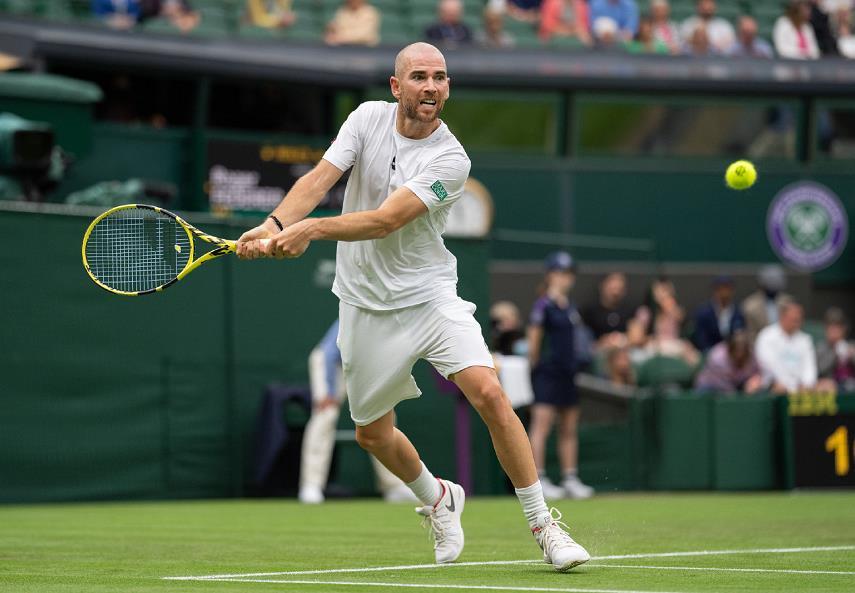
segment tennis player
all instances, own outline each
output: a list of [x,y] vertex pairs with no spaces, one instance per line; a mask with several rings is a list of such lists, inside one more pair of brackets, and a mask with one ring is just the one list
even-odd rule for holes
[[[340,344],[345,380],[358,443],[404,481],[424,505],[416,511],[425,516],[433,534],[436,563],[454,562],[463,550],[464,535],[460,521],[466,497],[461,485],[432,476],[408,438],[394,425],[394,408],[400,401],[421,395],[410,371],[419,358],[428,360],[440,373],[458,385],[488,427],[499,462],[511,480],[544,559],[561,572],[588,561],[589,555],[562,527],[559,513],[546,505],[526,433],[499,384],[488,349],[473,314],[475,306],[457,297],[456,258],[445,248],[442,237],[450,207],[461,197],[471,164],[463,148],[439,116],[448,97],[450,83],[443,54],[431,44],[417,43],[405,47],[397,56],[390,86],[396,102],[366,101],[350,114],[318,166],[300,178],[265,222],[239,237],[237,251],[241,258],[296,258],[315,240],[338,240],[334,293],[340,298]],[[306,218],[344,172],[351,169],[340,217]],[[264,247],[259,239],[271,239]]]

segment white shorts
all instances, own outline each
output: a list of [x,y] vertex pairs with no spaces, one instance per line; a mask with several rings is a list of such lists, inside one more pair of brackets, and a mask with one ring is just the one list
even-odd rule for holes
[[362,309],[340,301],[339,307],[340,325],[338,339],[352,420],[357,426],[367,425],[389,412],[402,400],[419,397],[421,393],[412,376],[412,367],[418,359],[427,359],[444,378],[472,366],[494,367],[492,358],[481,334],[481,328],[473,316],[475,305],[453,295],[402,309],[382,311]]

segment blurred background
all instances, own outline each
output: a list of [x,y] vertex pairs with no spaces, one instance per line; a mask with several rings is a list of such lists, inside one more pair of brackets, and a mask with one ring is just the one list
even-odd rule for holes
[[[161,295],[128,300],[102,292],[87,279],[77,250],[89,220],[112,205],[135,201],[165,206],[214,236],[236,237],[273,208],[295,180],[317,162],[350,111],[364,100],[392,100],[387,86],[395,55],[407,43],[427,39],[445,51],[453,90],[442,117],[473,160],[467,194],[453,214],[446,242],[459,259],[460,294],[477,305],[485,337],[498,353],[526,361],[526,320],[544,285],[544,258],[560,249],[572,255],[574,282],[570,297],[579,313],[576,381],[582,397],[579,475],[599,492],[622,490],[745,490],[855,486],[855,365],[848,321],[855,315],[855,249],[848,240],[849,219],[855,214],[855,48],[851,1],[616,0],[0,0],[0,228],[8,246],[2,253],[0,345],[0,502],[295,495],[302,434],[311,412],[307,358],[338,313],[333,294],[334,244],[314,244],[304,258],[286,263],[218,261]],[[415,373],[425,396],[399,406],[399,422],[437,474],[455,479],[476,495],[509,493],[483,425],[462,397],[419,362]],[[369,460],[355,442],[347,413],[339,419],[327,496],[373,495],[376,491]],[[757,336],[768,325],[811,339],[804,359],[784,362],[758,350]],[[727,165],[740,157],[754,161],[760,178],[749,191],[728,190],[722,178]],[[814,380],[792,385],[777,375],[778,363],[807,368],[815,365]],[[329,216],[340,210],[344,181],[327,196],[316,214]],[[523,385],[517,406],[525,420],[529,401]],[[504,376],[509,392],[529,375]],[[548,470],[556,476],[557,459],[549,446]]]

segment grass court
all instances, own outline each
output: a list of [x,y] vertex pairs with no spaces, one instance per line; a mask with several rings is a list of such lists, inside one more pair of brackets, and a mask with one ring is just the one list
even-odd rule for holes
[[849,593],[855,590],[855,493],[778,493],[770,494],[622,494],[599,496],[589,501],[561,501],[557,505],[575,538],[594,556],[589,563],[563,575],[542,562],[515,498],[470,498],[463,516],[467,545],[457,565],[432,566],[432,547],[409,505],[392,505],[373,500],[335,501],[317,506],[303,506],[290,499],[262,500],[61,504],[0,507],[0,591],[22,593],[121,593],[144,592],[243,593],[292,592],[393,593],[397,591],[508,591],[696,593],[721,592],[776,592]]

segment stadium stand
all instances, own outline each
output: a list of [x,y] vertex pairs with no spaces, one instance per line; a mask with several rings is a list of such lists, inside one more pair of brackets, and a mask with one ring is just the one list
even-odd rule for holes
[[[270,31],[248,25],[244,0],[194,0],[191,6],[201,14],[200,23],[189,34],[207,37],[223,37],[236,36],[263,40],[285,38],[308,42],[321,42],[324,27],[340,3],[335,0],[295,0],[292,7],[298,16],[296,23],[288,28]],[[436,17],[436,0],[375,0],[372,4],[382,12],[381,43],[395,45],[417,38]],[[57,22],[100,24],[92,16],[89,0],[0,0],[0,12],[17,17],[39,18]],[[717,4],[718,15],[733,23],[742,14],[750,14],[758,20],[760,36],[769,40],[776,19],[783,13],[781,0],[762,0],[749,2],[744,0],[720,0]],[[517,48],[543,47],[532,24],[506,17],[505,28],[516,40]],[[671,5],[672,19],[679,23],[695,13],[695,0],[672,0]],[[482,2],[467,0],[465,22],[474,32],[483,28],[481,17]],[[182,34],[178,29],[154,17],[143,24],[142,29],[147,32],[162,34]],[[585,47],[577,41],[553,40],[546,46],[558,50],[577,50]],[[647,4],[642,2],[641,7],[643,13]]]

